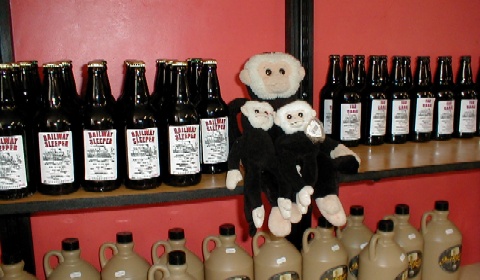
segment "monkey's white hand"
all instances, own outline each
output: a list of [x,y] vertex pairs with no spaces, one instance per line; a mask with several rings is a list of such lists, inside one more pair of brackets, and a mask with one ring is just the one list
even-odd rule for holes
[[239,182],[244,179],[241,173],[238,169],[232,169],[227,172],[226,181],[226,187],[231,190],[235,189],[238,183]]
[[322,198],[317,198],[315,201],[317,206],[321,213],[332,225],[337,226],[343,226],[346,222],[346,215],[344,211],[343,207],[337,195],[328,195]]
[[252,212],[252,217],[256,228],[260,228],[263,224],[265,216],[265,210],[263,204],[262,206],[255,208]]
[[278,207],[283,218],[288,220],[291,216],[291,213],[292,203],[290,199],[282,198],[281,197],[277,199],[277,201]]

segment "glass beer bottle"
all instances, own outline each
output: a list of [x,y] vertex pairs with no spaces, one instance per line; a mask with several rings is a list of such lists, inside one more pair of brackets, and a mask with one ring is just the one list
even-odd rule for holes
[[447,56],[439,56],[437,59],[437,67],[435,75],[433,90],[435,95],[432,139],[439,140],[449,140],[452,136],[454,125],[454,97],[451,73],[449,70],[449,62],[451,61],[451,57]]
[[355,76],[355,84],[357,88],[357,91],[361,93],[365,89],[366,85],[366,79],[365,60],[365,56],[363,55],[355,55],[355,64],[354,68]]
[[455,109],[454,136],[460,138],[469,138],[474,136],[478,128],[477,122],[478,122],[477,110],[478,102],[478,94],[475,90],[475,86],[473,82],[471,63],[471,56],[462,56],[460,60],[460,65],[457,77],[457,85],[455,93]]
[[165,93],[167,83],[166,82],[167,60],[163,59],[156,59],[156,71],[154,81],[154,87],[153,92],[150,97],[150,103],[156,110],[160,112],[164,103]]
[[32,123],[41,106],[40,100],[41,90],[41,84],[37,82],[37,78],[35,75],[35,71],[38,71],[36,61],[21,61],[17,63],[20,65],[20,89],[15,96],[15,100],[18,108],[26,117],[28,122]]
[[203,64],[202,59],[198,58],[188,58],[187,61],[187,79],[189,88],[189,92],[190,96],[189,97],[190,101],[195,108],[197,107],[202,97],[200,90],[200,80]]
[[330,55],[329,60],[329,66],[327,75],[327,79],[326,83],[320,92],[320,120],[324,126],[324,131],[327,136],[332,136],[332,120],[333,100],[334,96],[338,93],[341,87],[341,76],[340,55]]

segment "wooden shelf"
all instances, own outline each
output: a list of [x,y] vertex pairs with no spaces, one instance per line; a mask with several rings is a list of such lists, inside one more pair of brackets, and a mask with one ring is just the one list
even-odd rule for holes
[[[455,139],[443,142],[433,141],[426,143],[417,143],[409,142],[401,145],[361,146],[352,148],[361,158],[361,166],[358,174],[340,174],[340,182],[350,182],[368,180],[379,180],[385,178],[407,176],[419,174],[428,174],[442,172],[475,169],[480,168],[480,137],[472,139]],[[82,189],[70,195],[56,196],[48,196],[37,193],[29,197],[13,201],[0,201],[0,215],[58,211],[126,206],[143,205],[225,197],[242,194],[244,188],[238,187],[233,191],[225,188],[225,174],[218,175],[203,175],[201,183],[195,186],[185,187],[171,187],[164,184],[155,189],[142,191],[130,190],[124,187],[108,193],[96,193],[86,192]]]

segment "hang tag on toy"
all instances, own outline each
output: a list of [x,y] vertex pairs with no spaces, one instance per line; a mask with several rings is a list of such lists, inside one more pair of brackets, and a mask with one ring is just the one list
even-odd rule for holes
[[324,129],[322,122],[317,118],[313,118],[308,124],[305,129],[305,133],[310,140],[314,143],[320,143],[324,141],[325,140],[325,136]]

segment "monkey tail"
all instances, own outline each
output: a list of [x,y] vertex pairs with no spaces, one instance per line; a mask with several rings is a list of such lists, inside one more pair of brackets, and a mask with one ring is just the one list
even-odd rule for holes
[[232,146],[234,141],[239,137],[242,135],[242,130],[241,125],[238,124],[242,122],[240,122],[241,110],[240,108],[249,100],[245,98],[237,98],[233,100],[228,104],[229,114],[229,136],[230,146]]

